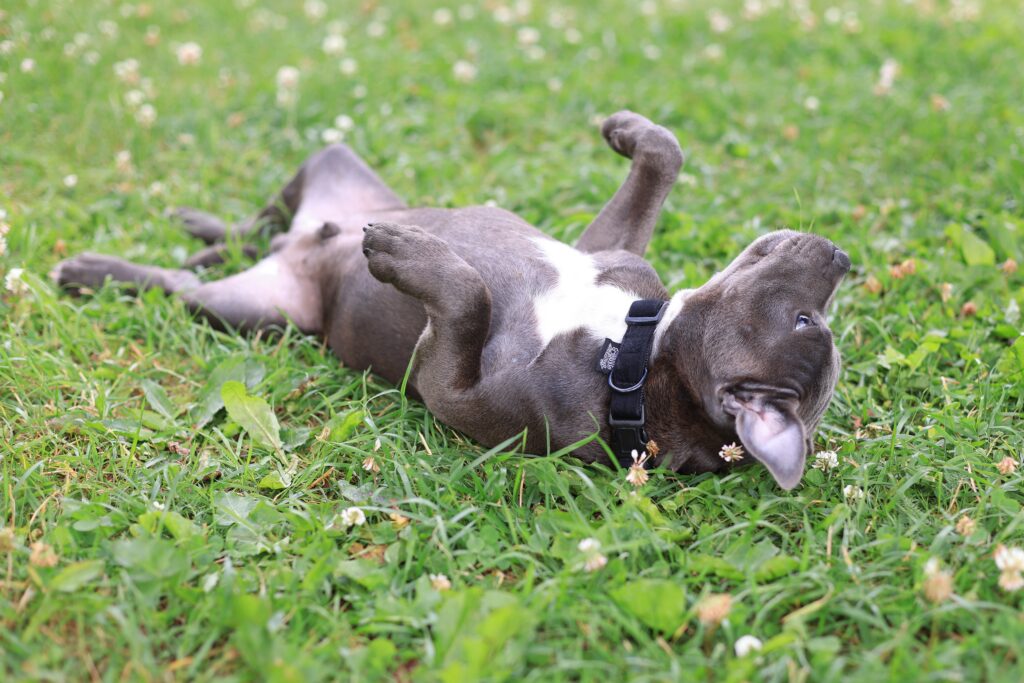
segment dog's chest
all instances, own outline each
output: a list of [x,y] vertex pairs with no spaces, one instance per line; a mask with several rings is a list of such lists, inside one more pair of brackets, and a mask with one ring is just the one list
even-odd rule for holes
[[612,284],[598,282],[601,272],[593,257],[556,241],[540,238],[532,240],[541,253],[543,261],[557,272],[554,285],[535,296],[532,302],[537,335],[540,339],[542,349],[547,347],[555,337],[581,329],[597,339],[621,340],[626,330],[624,319],[632,302],[640,297],[634,292]]

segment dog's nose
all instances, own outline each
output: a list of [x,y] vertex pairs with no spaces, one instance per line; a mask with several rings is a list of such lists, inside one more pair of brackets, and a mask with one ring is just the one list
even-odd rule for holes
[[844,273],[848,272],[851,266],[851,261],[849,257],[845,252],[838,248],[835,248],[833,253],[832,260],[833,264]]

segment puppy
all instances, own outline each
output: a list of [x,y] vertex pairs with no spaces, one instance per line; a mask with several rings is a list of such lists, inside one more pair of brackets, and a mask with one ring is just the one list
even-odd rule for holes
[[720,470],[728,465],[718,454],[723,445],[737,440],[787,490],[799,483],[815,429],[833,394],[840,363],[825,316],[851,260],[825,237],[788,231],[773,232],[755,241],[726,268],[701,287],[672,295],[642,256],[682,162],[681,149],[671,132],[630,111],[610,116],[601,130],[610,147],[633,162],[627,179],[573,247],[550,238],[515,215],[497,208],[408,208],[349,147],[334,144],[308,159],[270,205],[254,218],[232,229],[206,213],[185,209],[176,214],[190,232],[212,244],[185,265],[207,265],[221,260],[227,240],[288,228],[271,240],[271,253],[247,271],[204,284],[191,271],[139,265],[109,256],[83,254],[60,263],[52,275],[64,288],[99,287],[109,278],[138,289],[157,287],[182,297],[192,309],[218,324],[243,331],[293,324],[305,332],[324,336],[335,354],[351,369],[370,369],[391,382],[400,382],[412,361],[410,388],[440,420],[490,447],[522,432],[527,450],[543,454],[575,445],[581,459],[695,472]]

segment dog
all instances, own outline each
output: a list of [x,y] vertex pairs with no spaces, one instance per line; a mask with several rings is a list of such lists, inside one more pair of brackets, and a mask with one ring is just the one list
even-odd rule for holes
[[[187,208],[175,212],[185,229],[210,244],[178,270],[139,265],[115,257],[86,253],[61,262],[51,276],[68,290],[101,287],[108,278],[137,290],[157,288],[178,296],[214,324],[237,330],[272,329],[292,323],[305,333],[322,335],[345,366],[370,370],[390,382],[401,383],[409,368],[409,388],[441,421],[489,447],[521,434],[527,451],[540,454],[571,448],[581,460],[647,467],[653,463],[685,474],[721,470],[732,465],[720,456],[723,445],[737,441],[788,491],[800,481],[816,427],[831,400],[841,363],[826,318],[838,285],[851,266],[848,255],[822,236],[783,230],[761,236],[703,286],[670,296],[656,272],[642,257],[684,159],[673,133],[632,112],[622,111],[605,120],[601,132],[613,151],[632,160],[628,177],[573,247],[550,238],[509,211],[488,207],[454,209],[410,208],[349,148],[337,143],[311,156],[271,203],[255,217],[231,228],[210,214]],[[261,232],[273,232],[269,254],[245,272],[203,283],[189,268],[220,262],[232,239],[242,243]]]

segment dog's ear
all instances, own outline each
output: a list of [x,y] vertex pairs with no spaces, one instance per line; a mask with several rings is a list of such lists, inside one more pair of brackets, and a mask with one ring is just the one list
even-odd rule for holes
[[739,409],[736,413],[736,431],[745,448],[759,461],[765,465],[780,486],[787,491],[794,488],[802,478],[807,452],[807,442],[804,425],[788,406],[755,394],[736,399]]

